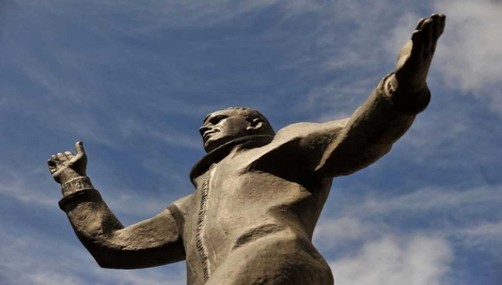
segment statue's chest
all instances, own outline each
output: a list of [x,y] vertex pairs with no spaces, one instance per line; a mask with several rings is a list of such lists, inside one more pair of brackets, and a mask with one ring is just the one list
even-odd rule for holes
[[231,243],[232,234],[238,221],[233,214],[239,205],[243,206],[242,201],[238,201],[234,192],[243,190],[242,182],[246,175],[248,167],[245,162],[241,161],[234,157],[233,159],[224,159],[209,166],[208,169],[194,180],[196,188],[195,199],[195,208],[192,213],[191,224],[192,232],[195,233],[195,243],[196,255],[202,264],[203,275],[207,278],[229,252]]
[[228,193],[228,191],[234,191],[244,185],[240,184],[245,182],[247,176],[253,171],[252,167],[259,158],[256,153],[251,151],[243,154],[231,154],[219,161],[210,164],[205,171],[194,180],[198,194],[209,194],[209,190],[211,190],[211,196]]

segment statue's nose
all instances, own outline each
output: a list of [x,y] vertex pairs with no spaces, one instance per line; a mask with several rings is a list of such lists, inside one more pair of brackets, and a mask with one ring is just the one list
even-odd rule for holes
[[199,128],[199,133],[203,136],[206,131],[210,130],[210,128],[206,126],[203,126]]

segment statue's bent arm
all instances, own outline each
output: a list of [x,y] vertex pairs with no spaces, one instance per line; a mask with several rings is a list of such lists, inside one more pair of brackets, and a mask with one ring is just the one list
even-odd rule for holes
[[129,269],[150,267],[185,260],[185,253],[179,227],[172,209],[177,209],[186,198],[179,200],[156,216],[124,228],[95,189],[89,189],[76,192],[62,199],[60,203],[61,208],[66,212],[74,230],[80,240],[101,267]]

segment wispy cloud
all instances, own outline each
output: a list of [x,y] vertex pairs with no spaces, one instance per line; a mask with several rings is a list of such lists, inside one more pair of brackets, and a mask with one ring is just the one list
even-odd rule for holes
[[396,211],[404,211],[408,212],[413,211],[423,212],[436,211],[443,211],[446,209],[459,208],[471,204],[492,202],[490,203],[502,203],[502,197],[498,188],[481,188],[462,191],[445,191],[441,189],[423,189],[412,193],[384,199],[372,197],[367,199],[363,205],[352,207],[349,211],[352,213],[364,213],[364,215],[375,215],[390,214]]
[[[502,100],[499,92],[493,90],[497,85],[500,89],[502,70],[502,52],[500,48],[502,24],[502,2],[487,0],[475,1],[457,0],[459,1],[437,1],[436,7],[452,15],[448,19],[447,33],[444,45],[439,51],[442,59],[438,67],[444,75],[450,87],[466,92],[472,92],[479,96],[490,100],[494,109],[500,112],[502,108]],[[476,94],[480,91],[486,91],[481,94]]]
[[[358,239],[381,234],[389,229],[390,224],[385,224],[388,218],[403,215],[410,215],[414,216],[421,215],[425,216],[431,213],[447,212],[453,215],[472,205],[493,205],[502,204],[502,198],[498,187],[492,188],[477,188],[460,191],[456,189],[423,189],[402,195],[386,196],[379,196],[367,195],[350,204],[338,205],[340,209],[340,214],[339,218],[322,220],[316,229],[315,237],[318,241],[326,246],[332,245],[336,247],[336,242],[341,242]],[[475,221],[466,216],[463,233],[472,235],[485,231],[495,236],[499,233],[491,228],[497,224],[477,225]],[[441,225],[435,229],[453,234],[459,230]],[[494,219],[501,218],[495,215]],[[426,226],[421,230],[426,230]]]
[[[1,284],[16,285],[32,284],[41,285],[68,284],[82,285],[87,284],[92,280],[99,280],[98,284],[131,284],[169,284],[176,285],[185,283],[185,274],[181,264],[175,265],[169,269],[163,268],[131,271],[115,270],[108,270],[99,268],[82,246],[75,243],[69,244],[57,237],[50,239],[38,236],[32,236],[15,231],[0,233],[0,240],[3,245],[0,249],[0,253],[3,258],[0,261],[0,270],[4,276],[0,275]],[[44,263],[36,262],[44,259]],[[85,274],[78,273],[85,272]]]
[[[360,200],[339,205],[340,211],[336,217],[324,217],[316,229],[314,240],[322,252],[333,252],[337,258],[330,263],[337,276],[337,280],[342,284],[380,284],[384,281],[388,284],[401,284],[405,281],[411,284],[452,284],[446,281],[454,255],[457,250],[468,250],[490,255],[495,250],[502,248],[500,226],[502,218],[498,213],[493,215],[493,222],[479,222],[483,211],[490,212],[502,203],[499,188],[481,188],[459,191],[455,189],[423,189],[411,193],[389,197],[368,195]],[[420,227],[413,230],[402,225],[399,221],[404,219],[411,223],[420,223]],[[484,205],[485,210],[476,208],[475,205]],[[461,219],[463,223],[451,222],[455,219]],[[464,209],[471,209],[468,213]]]
[[495,222],[488,222],[479,224],[469,228],[463,229],[459,231],[466,236],[473,237],[483,237],[489,239],[498,240],[496,239],[502,240],[502,220]]
[[152,124],[147,124],[142,120],[136,120],[129,118],[124,118],[119,124],[119,129],[122,135],[126,138],[132,138],[152,141],[153,140],[158,140],[170,147],[181,147],[191,149],[200,149],[202,144],[199,136],[196,130],[192,131],[193,136],[188,136],[184,133],[171,129],[168,123],[162,130]]
[[436,285],[445,284],[444,279],[449,270],[453,255],[451,248],[448,242],[443,239],[418,235],[410,238],[399,238],[389,235],[378,239],[367,242],[356,255],[339,259],[330,263],[334,271],[337,284],[374,285],[381,284],[398,285],[402,284],[419,285]]
[[57,190],[53,193],[41,190],[47,183],[49,179],[41,179],[43,176],[41,169],[38,165],[32,166],[27,166],[23,169],[10,169],[10,165],[0,165],[0,194],[13,198],[23,203],[39,205],[49,207],[55,207],[54,197],[57,195]]
[[[450,276],[456,251],[465,250],[491,255],[493,251],[502,248],[500,241],[501,233],[500,229],[501,217],[497,214],[493,216],[494,222],[483,222],[479,224],[480,209],[474,211],[475,205],[484,205],[488,212],[501,204],[500,188],[460,190],[453,189],[422,189],[409,194],[398,195],[391,197],[383,197],[367,196],[359,200],[336,206],[341,209],[335,217],[324,217],[316,229],[314,240],[320,250],[334,255],[330,263],[339,284],[415,284],[419,285],[430,284],[453,284]],[[412,229],[401,224],[399,220],[405,220],[409,223],[419,223],[421,227]],[[462,219],[462,223],[452,223],[450,219]],[[464,211],[471,208],[470,212]]]

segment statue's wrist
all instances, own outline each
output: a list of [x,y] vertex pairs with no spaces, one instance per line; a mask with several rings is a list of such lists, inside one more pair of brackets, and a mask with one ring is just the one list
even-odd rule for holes
[[401,94],[418,94],[424,92],[427,88],[427,84],[425,80],[418,82],[410,82],[399,79],[394,72],[387,80],[385,84],[386,93],[389,95],[396,93]]
[[396,108],[406,113],[416,114],[422,111],[426,108],[429,103],[430,99],[430,93],[426,83],[412,87],[409,85],[404,85],[396,78],[395,74],[389,75],[384,82],[384,91],[385,95]]
[[78,173],[74,170],[68,167],[59,172],[57,175],[60,184],[62,185],[68,182],[69,181],[74,179],[78,177],[85,176],[85,174],[83,175]]
[[94,189],[94,188],[90,180],[87,176],[78,176],[72,178],[61,184],[61,191],[63,195],[63,196],[67,196],[76,192],[89,189]]

